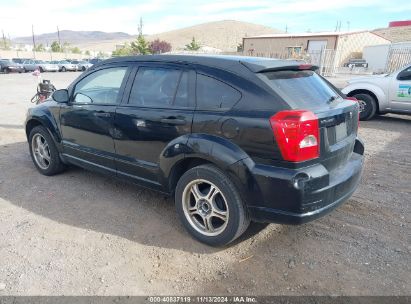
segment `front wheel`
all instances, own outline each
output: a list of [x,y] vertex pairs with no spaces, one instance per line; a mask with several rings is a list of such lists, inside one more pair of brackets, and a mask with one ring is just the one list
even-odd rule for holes
[[231,242],[241,235],[248,228],[250,221],[244,203],[237,189],[231,180],[219,169],[212,165],[202,165],[188,170],[179,180],[176,188],[175,197],[176,209],[180,219],[185,227],[192,236],[202,242],[212,246],[220,246],[225,245]]
[[32,129],[29,136],[29,141],[30,153],[33,161],[38,171],[44,175],[49,176],[54,175],[64,170],[65,166],[60,159],[58,150],[51,136],[45,127],[41,126],[37,126]]
[[377,104],[375,99],[371,95],[364,93],[359,93],[352,96],[354,97],[358,100],[360,111],[360,120],[364,120],[363,121],[372,119],[375,115],[377,111]]

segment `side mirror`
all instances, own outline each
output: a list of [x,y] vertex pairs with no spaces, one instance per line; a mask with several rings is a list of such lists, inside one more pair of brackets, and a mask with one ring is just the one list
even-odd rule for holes
[[411,80],[411,70],[409,69],[402,71],[398,74],[397,79],[398,80]]
[[52,99],[58,103],[68,103],[69,101],[69,94],[67,89],[62,89],[54,91],[52,95]]

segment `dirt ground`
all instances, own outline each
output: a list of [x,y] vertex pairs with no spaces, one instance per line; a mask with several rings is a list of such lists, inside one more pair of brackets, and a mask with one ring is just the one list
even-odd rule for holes
[[[330,214],[318,220],[301,226],[269,225],[253,225],[241,239],[227,248],[210,248],[191,239],[177,219],[172,200],[154,192],[100,175],[75,168],[54,177],[41,176],[35,169],[30,158],[22,124],[29,101],[35,89],[34,77],[28,74],[16,75],[0,75],[0,295],[197,295],[201,294],[304,295],[409,295],[411,288],[410,204],[411,158],[411,117],[392,115],[381,116],[370,122],[361,122],[360,133],[366,144],[366,163],[361,185],[350,200]],[[60,88],[72,81],[78,73],[45,74]]]

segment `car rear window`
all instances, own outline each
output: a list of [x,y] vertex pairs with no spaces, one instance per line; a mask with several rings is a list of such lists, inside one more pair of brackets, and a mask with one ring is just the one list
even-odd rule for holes
[[260,76],[275,92],[294,108],[311,108],[320,107],[326,104],[330,103],[336,99],[340,98],[339,94],[335,91],[317,74],[313,71],[309,70],[301,70],[297,71],[291,70],[287,70],[283,71],[277,71],[261,73]]

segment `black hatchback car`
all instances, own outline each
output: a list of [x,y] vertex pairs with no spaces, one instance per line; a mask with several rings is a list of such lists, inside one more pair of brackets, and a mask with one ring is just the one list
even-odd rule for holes
[[363,165],[364,146],[357,136],[358,124],[358,104],[348,99],[314,71],[315,67],[298,62],[248,57],[160,55],[116,58],[99,63],[81,75],[67,89],[55,91],[51,100],[29,110],[26,123],[26,131],[32,158],[37,169],[44,175],[51,175],[61,172],[68,163],[111,175],[174,196],[177,212],[186,229],[198,240],[211,245],[224,245],[234,240],[244,232],[251,221],[299,224],[322,216],[350,197],[358,185]]

